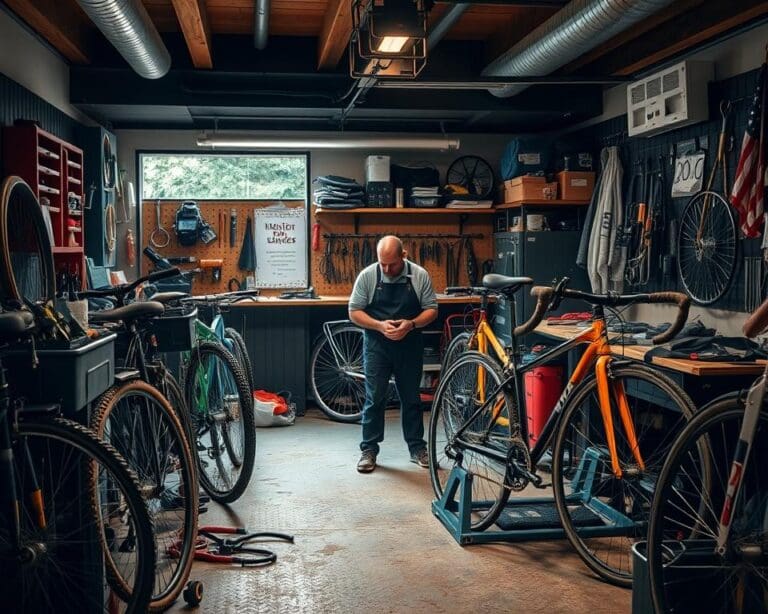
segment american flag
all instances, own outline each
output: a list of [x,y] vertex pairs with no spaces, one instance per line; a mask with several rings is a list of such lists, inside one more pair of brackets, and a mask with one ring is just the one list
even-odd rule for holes
[[765,129],[765,92],[767,65],[763,64],[759,74],[749,112],[747,125],[744,135],[733,187],[730,198],[731,203],[738,213],[740,227],[745,237],[752,238],[760,236],[760,228],[763,221],[764,203],[765,151],[764,133]]

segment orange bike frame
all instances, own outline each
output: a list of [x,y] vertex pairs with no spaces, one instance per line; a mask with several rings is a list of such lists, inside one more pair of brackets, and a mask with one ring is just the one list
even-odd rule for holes
[[[598,399],[610,454],[612,471],[617,478],[621,478],[623,473],[618,458],[613,412],[611,406],[611,395],[615,399],[620,419],[634,457],[640,468],[644,470],[645,466],[640,450],[625,389],[622,383],[615,381],[611,382],[608,376],[608,366],[612,358],[604,321],[599,318],[591,323],[590,327],[536,360],[536,364],[578,345],[586,345],[587,347],[570,376],[569,380],[552,413],[552,419],[560,412],[574,387],[581,383],[591,370],[594,369],[597,385]],[[469,348],[475,348],[482,353],[489,354],[489,345],[500,361],[505,371],[512,365],[512,360],[493,332],[483,311],[469,341]],[[478,388],[480,404],[485,402],[485,374],[482,370],[478,375]],[[499,416],[503,405],[503,397],[493,405],[493,419],[501,423],[507,419]],[[518,371],[526,371],[533,367],[527,365]]]

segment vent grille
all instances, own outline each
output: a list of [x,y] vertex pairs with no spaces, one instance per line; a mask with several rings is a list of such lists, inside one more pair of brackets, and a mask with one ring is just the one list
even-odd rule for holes
[[680,72],[676,70],[669,73],[664,74],[662,78],[663,80],[663,90],[665,93],[680,87]]
[[631,104],[635,105],[644,101],[645,99],[645,88],[644,84],[640,84],[640,85],[633,87],[630,92],[631,98]]
[[647,98],[652,98],[657,96],[661,94],[661,78],[655,78],[648,81],[646,85],[646,92]]

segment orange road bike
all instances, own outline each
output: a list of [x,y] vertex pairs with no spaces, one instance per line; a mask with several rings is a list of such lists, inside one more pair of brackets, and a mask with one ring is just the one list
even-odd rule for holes
[[[529,487],[546,488],[543,475],[548,473],[563,531],[590,568],[603,578],[618,585],[630,586],[632,577],[630,545],[644,536],[656,479],[671,443],[695,411],[692,401],[675,383],[650,366],[612,355],[605,324],[605,309],[637,303],[666,303],[678,306],[676,321],[653,341],[660,344],[674,337],[686,322],[690,298],[675,292],[626,295],[597,295],[566,288],[567,278],[554,287],[534,287],[531,292],[538,300],[530,320],[515,328],[509,349],[500,344],[483,315],[467,340],[468,350],[461,353],[442,376],[432,408],[429,446],[431,483],[438,498],[442,497],[453,467],[461,467],[472,480],[472,530],[485,530],[496,522],[511,495]],[[522,374],[563,355],[580,344],[586,347],[533,448],[528,444],[527,417],[522,385]],[[532,331],[564,297],[590,303],[593,317],[587,329],[523,366],[517,363],[519,337]],[[483,292],[496,292],[513,301],[517,290],[532,283],[532,279],[487,275],[483,280]]]

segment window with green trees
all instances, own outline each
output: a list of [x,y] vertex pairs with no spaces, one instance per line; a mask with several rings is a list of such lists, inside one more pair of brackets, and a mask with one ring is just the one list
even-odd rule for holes
[[213,154],[171,154],[153,153],[140,155],[143,199],[255,200],[305,200],[307,196],[307,155],[267,155]]

